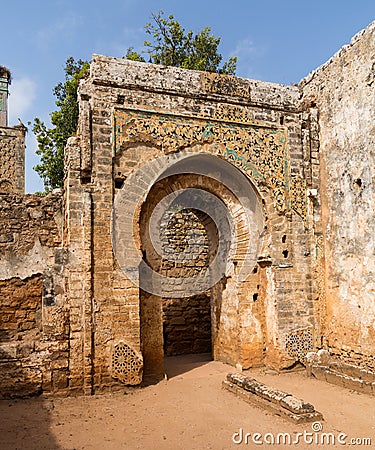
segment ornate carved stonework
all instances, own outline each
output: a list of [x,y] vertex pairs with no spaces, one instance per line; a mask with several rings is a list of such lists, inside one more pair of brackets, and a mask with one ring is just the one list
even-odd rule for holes
[[288,157],[285,130],[271,127],[251,124],[235,124],[221,120],[209,120],[205,118],[196,118],[186,117],[169,114],[160,114],[148,111],[136,111],[129,109],[116,109],[114,113],[114,144],[116,153],[135,143],[140,142],[159,147],[166,153],[174,152],[196,144],[212,143],[217,144],[217,149],[220,156],[228,160],[249,174],[254,183],[266,183],[272,190],[277,210],[286,210],[287,202]]
[[218,103],[216,108],[214,110],[214,119],[219,120],[230,122],[254,125],[254,119],[252,113],[245,108],[241,106]]
[[298,177],[294,177],[290,179],[290,190],[289,188],[290,196],[291,208],[296,212],[306,221],[307,219],[307,211],[306,188],[306,183],[304,179]]
[[178,151],[196,144],[212,143],[217,145],[217,154],[241,169],[248,174],[255,184],[265,183],[271,188],[276,207],[280,212],[291,208],[305,220],[307,216],[306,197],[306,190],[304,180],[300,178],[289,178],[289,156],[288,151],[286,129],[250,123],[251,117],[246,109],[233,107],[229,110],[223,105],[216,113],[218,117],[214,119],[202,118],[129,109],[115,109],[113,118],[114,126],[114,152],[117,153],[139,142],[161,148],[165,154]]
[[25,143],[25,138],[26,128],[21,126],[9,127],[0,127],[0,191],[10,191],[22,194],[24,193],[24,165]]
[[201,81],[203,89],[205,93],[214,94],[218,94],[235,97],[246,98],[248,99],[251,98],[251,88],[248,81],[233,76],[207,72],[201,74]]
[[143,362],[142,357],[128,345],[121,340],[114,348],[112,358],[112,376],[127,385],[136,385],[140,384],[142,380]]
[[288,354],[292,357],[298,360],[302,361],[307,353],[314,350],[314,346],[313,333],[311,328],[306,328],[304,329],[294,330],[288,333],[285,338],[285,347]]

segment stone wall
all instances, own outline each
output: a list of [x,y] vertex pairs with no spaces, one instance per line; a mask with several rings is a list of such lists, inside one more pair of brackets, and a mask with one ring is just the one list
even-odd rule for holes
[[[19,256],[30,254],[36,245],[49,250],[61,246],[62,238],[61,231],[63,223],[62,208],[62,197],[61,192],[44,197],[30,194],[25,196],[11,193],[0,193],[0,234],[1,256],[2,260],[14,254]],[[4,266],[1,266],[0,271],[2,277],[4,272]],[[41,259],[38,259],[38,264],[42,264]],[[16,270],[14,263],[11,270]],[[32,271],[34,268],[30,266],[29,270]]]
[[20,126],[13,127],[1,126],[0,131],[0,192],[16,192],[20,194],[24,194],[25,166],[24,160],[25,156],[25,135],[27,130],[26,127]]
[[[1,127],[0,156],[3,163],[0,170],[0,263],[0,395],[7,396],[59,391],[90,394],[120,381],[126,384],[139,384],[144,376],[164,377],[164,355],[211,350],[214,359],[247,368],[266,364],[277,369],[290,368],[310,351],[324,346],[339,358],[374,369],[374,175],[374,38],[375,28],[373,24],[322,67],[294,87],[221,75],[166,67],[94,55],[89,74],[79,87],[80,112],[77,135],[69,139],[65,154],[66,174],[64,192],[42,197],[13,193],[23,191],[23,142],[25,129]],[[168,207],[159,218],[161,205],[167,201]]]
[[[210,244],[204,223],[205,217],[198,211],[184,209],[175,212],[170,211],[164,216],[160,227],[161,243],[164,253],[168,259],[164,259],[161,264],[161,273],[167,277],[195,277],[209,266],[209,260]],[[174,355],[211,352],[211,296],[209,291],[199,295],[182,298],[162,298],[164,351],[167,356]],[[178,260],[175,256],[184,253],[184,261]],[[175,289],[180,288],[175,284]]]
[[[236,232],[228,238],[230,252],[225,259],[225,276],[211,289],[214,358],[247,367],[267,363],[275,367],[288,367],[321,342],[320,325],[316,315],[319,305],[318,288],[309,275],[314,265],[315,238],[312,223],[312,204],[307,192],[316,188],[318,174],[311,164],[316,115],[314,107],[301,105],[297,87],[146,64],[94,55],[89,75],[79,88],[80,118],[77,136],[71,139],[66,150],[66,244],[74,256],[69,267],[67,295],[70,301],[71,384],[88,392],[112,384],[114,363],[119,357],[118,349],[128,348],[131,354],[144,356],[145,366],[152,366],[159,375],[163,375],[163,310],[161,296],[138,289],[142,274],[142,264],[153,252],[145,230],[154,205],[175,188],[199,187],[219,199],[229,212]],[[151,191],[161,178],[169,180],[169,188]],[[179,174],[199,173],[185,182]],[[237,198],[228,186],[236,184]],[[249,272],[245,280],[240,279],[244,269]],[[210,165],[209,174],[199,172],[206,167]],[[250,265],[246,256],[249,250],[252,256]],[[138,375],[129,378],[133,384]]]
[[62,246],[62,198],[61,193],[52,194],[46,197],[31,195],[24,196],[12,193],[0,193],[0,397],[22,396],[68,388],[69,344],[67,339],[69,331],[69,316],[67,312],[65,297],[64,265],[66,261],[66,253]]
[[180,299],[163,299],[163,326],[164,352],[166,356],[199,353],[211,353],[212,349],[211,300],[209,293],[189,297]]
[[375,75],[375,22],[355,37],[325,64],[299,83],[304,101],[309,104],[314,103],[319,110],[320,150],[315,155],[321,158],[321,181],[322,231],[325,239],[317,247],[318,252],[325,252],[324,272],[317,273],[324,281],[327,313],[324,317],[323,330],[326,348],[340,359],[375,369],[375,261],[374,257],[375,239],[374,201],[375,195],[375,103],[374,99]]

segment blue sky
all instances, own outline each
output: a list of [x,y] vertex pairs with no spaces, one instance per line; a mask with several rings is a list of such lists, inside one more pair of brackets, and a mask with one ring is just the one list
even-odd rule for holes
[[[47,2],[37,0],[29,1],[6,2],[1,6],[2,26],[2,43],[0,51],[0,64],[8,67],[13,75],[9,105],[10,112],[9,125],[17,124],[18,116],[25,123],[38,117],[48,122],[50,112],[55,109],[53,87],[64,78],[64,64],[68,56],[90,60],[93,52],[118,57],[123,56],[130,45],[139,51],[145,38],[144,25],[150,19],[151,13],[161,9],[174,15],[185,28],[198,32],[207,25],[211,27],[214,35],[222,38],[220,50],[225,60],[232,55],[237,55],[239,60],[237,72],[239,76],[286,84],[295,83],[327,60],[343,45],[349,42],[351,37],[375,19],[375,0],[340,1],[332,0],[297,1],[253,0],[226,1],[222,0],[121,0],[110,0],[106,2],[91,0],[51,0]],[[29,131],[27,140],[26,161],[26,192],[42,191],[42,182],[32,168],[38,161],[35,154],[36,144],[33,134]]]

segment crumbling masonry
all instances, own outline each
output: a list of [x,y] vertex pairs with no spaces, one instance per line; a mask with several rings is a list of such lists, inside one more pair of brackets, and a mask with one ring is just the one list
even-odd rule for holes
[[146,377],[161,378],[164,372],[164,355],[211,351],[214,359],[248,368],[265,364],[280,370],[302,361],[307,353],[324,348],[336,358],[375,371],[374,203],[375,93],[375,22],[325,64],[293,87],[215,74],[165,67],[94,55],[89,75],[79,87],[80,116],[77,135],[69,140],[65,154],[66,176],[64,190],[43,198],[23,194],[23,129],[1,125],[0,156],[0,394],[7,396],[57,391],[89,394],[117,383],[138,384]]

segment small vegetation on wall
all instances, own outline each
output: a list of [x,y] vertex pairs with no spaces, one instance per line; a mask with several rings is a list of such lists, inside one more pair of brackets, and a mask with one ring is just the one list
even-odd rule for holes
[[[147,23],[145,27],[146,33],[150,36],[151,40],[145,40],[144,45],[146,49],[141,53],[149,55],[147,62],[152,63],[189,69],[235,75],[237,61],[237,57],[231,57],[220,66],[222,59],[222,55],[217,51],[222,38],[216,38],[211,32],[211,28],[207,26],[202,30],[196,34],[191,30],[187,32],[175,18],[172,14],[165,18],[163,10],[156,14],[152,14],[152,22]],[[145,58],[131,47],[126,54],[127,59],[146,62]]]
[[[146,50],[139,53],[132,47],[127,50],[126,58],[130,60],[146,62],[144,55],[148,54],[147,62],[190,69],[234,75],[236,70],[237,58],[231,57],[221,65],[222,57],[218,50],[221,39],[212,35],[210,27],[206,27],[196,34],[191,30],[187,32],[172,14],[165,18],[163,11],[160,11],[156,14],[152,14],[152,22],[147,23],[145,27],[146,34],[150,36],[150,40],[144,40],[144,46]],[[32,129],[36,136],[38,146],[37,153],[40,157],[40,163],[34,168],[43,180],[46,194],[56,188],[62,188],[64,180],[64,151],[68,138],[76,134],[79,111],[77,97],[77,91],[80,80],[88,74],[89,63],[81,59],[77,60],[70,56],[65,63],[65,80],[57,84],[53,91],[56,98],[56,105],[58,109],[50,114],[52,127],[48,128],[42,120],[35,118]]]

